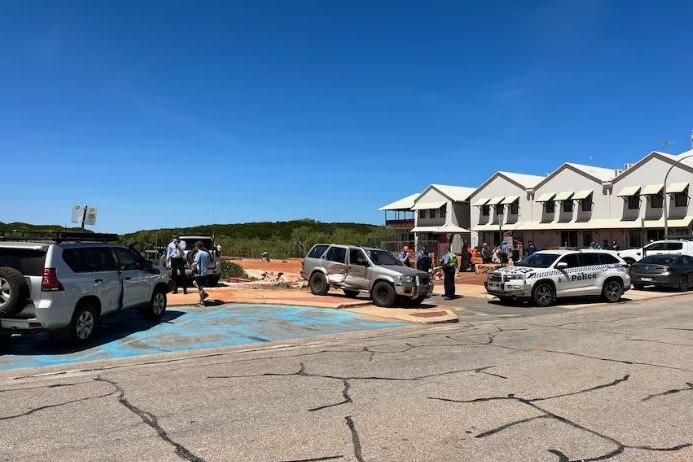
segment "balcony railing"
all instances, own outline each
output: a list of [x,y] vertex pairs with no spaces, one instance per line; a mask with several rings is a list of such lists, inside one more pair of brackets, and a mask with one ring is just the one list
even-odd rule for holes
[[386,220],[385,223],[386,227],[397,228],[405,228],[409,229],[413,228],[415,224],[415,220],[413,219],[394,219]]

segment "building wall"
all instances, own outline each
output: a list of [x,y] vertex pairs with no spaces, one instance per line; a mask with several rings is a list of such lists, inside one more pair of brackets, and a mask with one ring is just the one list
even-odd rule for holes
[[431,189],[417,200],[417,204],[434,202],[439,201],[447,201],[446,212],[446,218],[440,218],[441,212],[440,208],[436,210],[436,218],[432,219],[430,217],[430,210],[426,210],[426,217],[422,219],[417,211],[415,219],[416,221],[416,226],[440,226],[451,220],[451,211],[452,207],[447,198],[435,189]]
[[[482,188],[477,190],[470,201],[472,205],[481,198],[505,197],[515,195],[519,195],[519,205],[518,214],[514,215],[509,214],[509,206],[505,206],[503,223],[515,223],[533,220],[533,208],[532,203],[528,198],[526,190],[509,181],[505,178],[501,176],[497,176],[492,181]],[[471,205],[470,208],[471,222],[470,229],[478,225],[486,225],[491,224],[497,227],[499,219],[494,206],[490,206],[489,216],[484,217],[482,214],[482,208]],[[479,246],[484,242],[493,242],[493,236],[492,232],[488,232],[484,235],[473,231],[471,235],[472,246]],[[498,235],[498,230],[494,232]]]
[[[663,219],[663,208],[652,209],[649,198],[641,196],[640,206],[638,210],[627,210],[627,201],[616,195],[627,186],[643,186],[651,184],[663,184],[665,175],[671,164],[660,159],[653,157],[637,168],[630,171],[615,180],[613,188],[614,193],[611,198],[611,208],[615,212],[613,218],[627,217],[632,220],[647,219]],[[670,186],[675,183],[687,182],[691,183],[688,194],[691,195],[691,188],[693,188],[693,173],[677,166],[671,171],[666,184]],[[669,195],[667,205],[669,212],[669,219],[680,219],[693,214],[693,205],[689,199],[687,207],[675,207],[673,196]]]

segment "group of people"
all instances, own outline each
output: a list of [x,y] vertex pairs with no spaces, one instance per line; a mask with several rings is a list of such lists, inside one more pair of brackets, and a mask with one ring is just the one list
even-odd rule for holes
[[[418,252],[414,255],[413,249],[405,244],[402,248],[396,258],[405,266],[414,267],[419,270],[434,273],[440,270],[443,274],[444,284],[444,299],[451,300],[455,298],[455,285],[454,283],[456,271],[468,268],[474,268],[472,261],[472,255],[465,241],[458,267],[458,256],[451,250],[450,246],[445,246],[445,251],[439,261],[439,266],[434,266],[433,259],[426,246],[421,245]],[[415,264],[411,261],[415,259]]]
[[[171,270],[171,279],[173,283],[173,293],[178,293],[178,287],[182,285],[183,293],[187,295],[187,280],[185,270],[186,253],[185,255],[186,246],[185,242],[180,239],[179,235],[174,235],[166,250],[166,266]],[[204,246],[203,242],[199,241],[195,243],[194,257],[191,264],[192,274],[194,275],[193,284],[198,289],[199,297],[199,302],[197,306],[205,306],[205,301],[209,296],[204,289],[208,284],[207,278],[209,269],[210,256],[209,252]]]
[[[502,242],[499,246],[491,247],[487,243],[483,243],[480,251],[482,260],[484,264],[508,264],[513,258],[513,248],[505,242]],[[525,254],[530,255],[537,251],[533,244],[530,240]]]
[[607,239],[603,240],[601,245],[597,244],[596,242],[592,242],[590,245],[591,250],[592,249],[611,250],[620,251],[621,249],[620,245],[614,239],[611,244],[610,246]]

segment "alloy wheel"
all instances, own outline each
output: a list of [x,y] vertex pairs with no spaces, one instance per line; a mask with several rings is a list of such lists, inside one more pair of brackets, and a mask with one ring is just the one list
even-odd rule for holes
[[152,304],[152,310],[154,314],[158,316],[159,315],[163,312],[165,305],[166,300],[164,294],[160,292],[157,292],[154,297]]
[[9,282],[5,278],[0,278],[0,307],[4,307],[9,301],[11,297],[11,290]]
[[622,291],[619,283],[615,281],[610,281],[607,285],[605,289],[605,294],[607,299],[611,301],[616,301],[620,299]]
[[83,340],[88,339],[94,329],[95,321],[93,314],[90,311],[86,310],[80,314],[77,320],[75,328],[76,333],[79,339]]

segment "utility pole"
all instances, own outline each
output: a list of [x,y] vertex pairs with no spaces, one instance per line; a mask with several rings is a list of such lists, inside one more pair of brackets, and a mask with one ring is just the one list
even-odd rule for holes
[[87,214],[88,206],[89,205],[85,205],[84,208],[81,224],[81,229],[84,230],[85,228],[85,223]]

